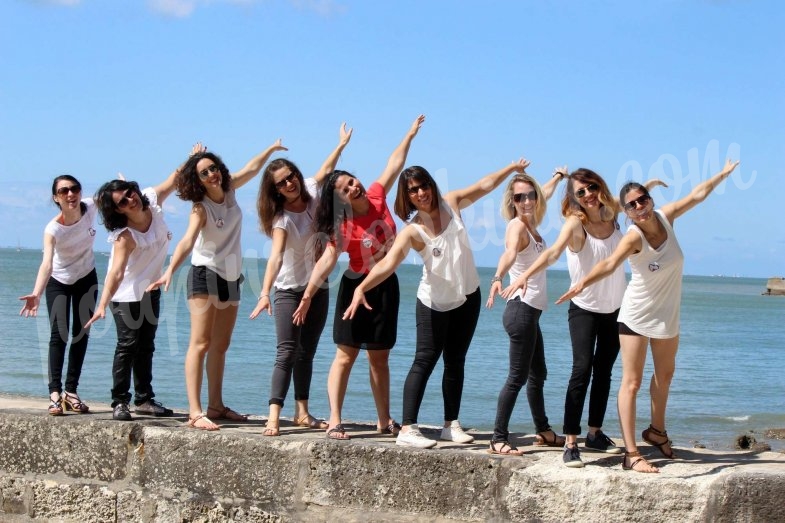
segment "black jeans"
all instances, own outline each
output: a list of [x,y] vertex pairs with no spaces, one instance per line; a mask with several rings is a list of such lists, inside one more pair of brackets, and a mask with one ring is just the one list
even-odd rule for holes
[[65,390],[76,394],[89,338],[89,329],[82,328],[92,316],[95,310],[98,290],[96,269],[93,269],[90,273],[70,285],[62,283],[50,276],[45,291],[46,304],[50,323],[50,334],[48,364],[49,392],[62,393],[62,374],[69,333],[69,326],[72,308],[73,312],[72,334],[65,385]]
[[118,339],[113,362],[113,386],[111,391],[112,407],[120,403],[130,403],[131,398],[130,389],[131,377],[133,372],[135,399],[135,404],[139,405],[155,397],[152,387],[152,362],[155,349],[155,338],[160,310],[160,289],[144,294],[140,302],[111,302],[111,309],[114,317]]
[[329,305],[329,289],[320,289],[313,295],[306,323],[300,326],[294,325],[292,316],[299,304],[305,289],[276,289],[274,297],[274,314],[277,338],[277,353],[271,379],[271,394],[269,403],[283,406],[292,378],[294,383],[294,400],[308,400],[312,374],[314,356],[326,321]]
[[426,306],[418,299],[416,305],[417,338],[415,358],[405,381],[403,396],[403,425],[409,425],[416,423],[428,380],[441,355],[444,363],[442,386],[445,421],[458,420],[463,388],[465,359],[477,324],[481,306],[481,297],[479,289],[467,296],[467,301],[457,308],[449,311],[435,311]]
[[564,426],[564,434],[577,435],[582,433],[580,422],[590,380],[591,384],[588,425],[592,427],[602,427],[606,411],[610,391],[612,370],[620,350],[619,334],[617,319],[619,310],[609,313],[597,313],[585,310],[570,302],[568,313],[568,318],[573,354],[573,366],[565,401]]
[[506,381],[499,394],[494,433],[494,439],[507,440],[509,436],[508,426],[520,389],[527,384],[527,397],[536,432],[546,431],[550,428],[545,411],[543,389],[547,374],[542,336],[538,320],[543,312],[523,302],[518,297],[507,302],[503,317],[503,325],[510,339],[509,352],[509,373]]

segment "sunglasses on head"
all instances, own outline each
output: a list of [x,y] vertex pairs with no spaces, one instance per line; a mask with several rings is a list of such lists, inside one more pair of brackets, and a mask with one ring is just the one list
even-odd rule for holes
[[296,176],[296,173],[292,172],[290,172],[290,174],[286,176],[286,177],[279,181],[274,184],[277,189],[283,189],[289,182],[293,182]]
[[116,202],[116,206],[119,208],[126,208],[130,203],[132,199],[136,192],[133,187],[126,190],[124,195],[121,199]]
[[513,194],[513,200],[515,203],[519,203],[522,201],[537,201],[537,195],[536,191],[532,190],[532,191],[524,193],[517,193]]
[[625,211],[631,211],[638,207],[645,207],[652,198],[648,195],[644,194],[638,198],[630,201],[624,204]]
[[219,167],[215,164],[212,164],[203,170],[199,172],[198,171],[198,175],[201,180],[205,180],[209,177],[211,173],[219,173],[220,171]]
[[64,196],[69,193],[77,194],[81,192],[81,185],[76,184],[66,187],[61,187],[56,190],[56,194],[60,196]]
[[430,182],[426,181],[418,185],[414,185],[407,187],[407,191],[410,196],[414,196],[417,195],[421,188],[423,191],[428,190],[431,186]]
[[577,198],[582,198],[589,192],[594,193],[599,190],[599,185],[595,183],[591,183],[584,187],[579,189],[574,193]]

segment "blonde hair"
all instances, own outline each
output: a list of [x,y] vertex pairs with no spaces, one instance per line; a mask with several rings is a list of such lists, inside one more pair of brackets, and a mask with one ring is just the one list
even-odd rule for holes
[[540,186],[536,180],[527,174],[516,174],[509,182],[504,192],[500,213],[505,220],[509,221],[517,216],[517,212],[513,202],[513,190],[514,184],[520,182],[530,184],[535,190],[537,197],[534,214],[536,225],[539,225],[544,217],[547,208],[546,199]]

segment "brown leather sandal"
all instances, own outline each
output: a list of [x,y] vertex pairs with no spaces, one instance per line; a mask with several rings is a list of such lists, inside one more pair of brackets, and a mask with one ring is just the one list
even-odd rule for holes
[[[625,452],[622,465],[622,469],[643,473],[659,473],[659,469],[650,463],[641,455],[639,451],[632,452]],[[641,470],[639,465],[647,465],[651,470]],[[638,459],[631,459],[636,458]]]
[[[673,451],[672,442],[669,438],[666,431],[660,431],[651,425],[642,432],[642,439],[649,444],[659,449],[663,456],[669,459],[676,459],[676,455]],[[651,438],[651,434],[653,434],[664,439],[664,441],[656,441]],[[665,448],[666,444],[668,452],[667,453]]]
[[62,400],[62,406],[64,411],[73,411],[82,414],[89,413],[89,407],[85,404],[84,404],[76,393],[72,393],[65,391],[61,398]]
[[537,446],[558,447],[560,448],[564,446],[566,441],[564,437],[557,434],[549,427],[546,431],[538,432],[535,436],[535,441],[534,445]]

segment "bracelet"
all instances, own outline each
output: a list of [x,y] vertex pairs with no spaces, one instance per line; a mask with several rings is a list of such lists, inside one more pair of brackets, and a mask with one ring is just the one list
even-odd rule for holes
[[269,294],[262,294],[259,296],[259,300],[261,300],[261,299],[266,297],[269,298]]
[[502,282],[502,277],[498,276],[493,276],[491,280],[491,284],[498,282]]
[[562,172],[557,170],[556,172],[555,170],[552,176],[552,177],[556,177],[557,175],[561,178],[563,179],[565,176],[566,175]]

